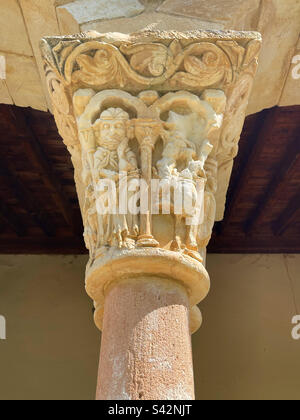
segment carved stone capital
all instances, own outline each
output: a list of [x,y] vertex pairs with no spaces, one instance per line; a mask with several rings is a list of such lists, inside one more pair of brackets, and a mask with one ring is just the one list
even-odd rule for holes
[[[181,33],[144,32],[128,36],[117,34],[83,34],[75,36],[45,38],[41,44],[49,92],[52,99],[54,114],[59,131],[71,154],[75,170],[75,176],[85,229],[84,236],[90,256],[86,277],[86,287],[96,306],[95,322],[101,327],[105,291],[111,283],[119,281],[129,276],[148,275],[169,277],[185,285],[189,295],[191,308],[205,298],[209,288],[209,277],[203,265],[205,249],[210,239],[214,222],[222,219],[227,191],[234,158],[238,150],[238,143],[244,121],[246,108],[257,66],[257,60],[261,45],[261,35],[250,32],[199,32]],[[195,308],[191,311],[193,330],[198,328],[201,317]]]

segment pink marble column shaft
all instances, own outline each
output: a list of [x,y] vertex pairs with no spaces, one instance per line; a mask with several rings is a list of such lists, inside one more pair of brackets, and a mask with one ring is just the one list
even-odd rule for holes
[[133,279],[125,280],[117,283],[107,291],[105,303],[97,395],[97,400],[144,400],[159,399],[166,400],[173,399],[177,400],[194,399],[194,386],[191,341],[189,326],[189,302],[185,288],[175,281],[153,277],[141,277]]

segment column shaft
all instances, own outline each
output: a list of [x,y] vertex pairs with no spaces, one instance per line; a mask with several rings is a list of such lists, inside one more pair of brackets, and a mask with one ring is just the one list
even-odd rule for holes
[[194,399],[194,386],[191,341],[189,326],[189,302],[185,288],[175,281],[163,279],[156,277],[140,277],[135,279],[125,280],[118,283],[108,291],[105,301],[104,315],[97,395],[97,400],[147,400],[156,399],[169,400]]

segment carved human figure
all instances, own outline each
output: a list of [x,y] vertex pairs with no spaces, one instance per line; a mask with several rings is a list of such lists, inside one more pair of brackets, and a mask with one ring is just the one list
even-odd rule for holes
[[131,151],[128,145],[129,140],[128,135],[128,129],[129,117],[128,113],[119,108],[110,108],[102,112],[99,119],[94,123],[93,128],[95,133],[97,144],[97,150],[94,156],[95,160],[95,168],[100,176],[117,180],[120,172],[127,172],[129,173],[137,170],[137,162],[136,157],[133,151]]
[[[207,174],[205,166],[208,157],[212,150],[212,147],[208,140],[204,140],[200,148],[200,152],[196,160],[191,160],[188,164],[187,168],[180,172],[180,177],[178,183],[182,186],[183,194],[183,212],[181,216],[176,215],[175,230],[175,241],[173,245],[174,250],[177,247],[184,248],[185,253],[193,257],[202,260],[198,252],[202,245],[201,237],[211,228],[207,226],[207,220],[214,219],[214,213],[211,217],[209,213],[211,209],[209,205],[211,202],[206,192],[207,184]],[[186,226],[185,240],[183,244],[179,234],[181,230],[180,225],[184,222]],[[192,213],[190,207],[190,206],[192,206]],[[211,232],[204,238],[211,234]],[[188,204],[186,205],[186,199]]]
[[171,177],[172,175],[176,175],[177,171],[178,164],[180,161],[186,164],[186,167],[196,156],[196,149],[195,144],[188,140],[182,130],[173,125],[173,130],[165,130],[163,134],[163,138],[165,146],[162,154],[162,158],[157,164],[159,176],[162,179]]
[[[207,180],[205,168],[205,164],[213,148],[208,139],[192,137],[191,141],[188,137],[187,132],[196,133],[191,127],[186,128],[188,123],[196,119],[195,115],[193,118],[180,116],[171,111],[167,124],[172,130],[166,130],[163,136],[165,145],[162,154],[162,158],[157,164],[159,177],[171,185],[176,185],[177,190],[181,188],[182,198],[182,214],[174,214],[175,218],[175,237],[170,249],[178,251],[183,251],[192,256],[201,259],[200,254],[198,257],[198,251],[200,247],[199,234],[202,224],[206,222],[205,217],[203,221],[203,213],[205,210],[205,202],[207,203],[206,207],[209,211],[209,199],[205,200],[205,188]],[[171,205],[174,211],[174,202]],[[183,223],[185,227],[183,230]]]
[[[95,136],[96,146],[96,150],[93,156],[93,179],[96,186],[95,191],[97,202],[101,203],[101,208],[107,204],[113,204],[114,208],[107,207],[107,212],[99,212],[99,207],[97,207],[98,213],[98,248],[102,246],[133,247],[134,241],[138,234],[138,221],[137,216],[129,214],[119,214],[119,190],[121,187],[122,177],[128,176],[128,195],[133,194],[132,182],[139,176],[136,157],[134,153],[129,147],[128,143],[129,117],[128,113],[120,108],[109,108],[101,113],[100,118],[96,120],[92,127]],[[104,202],[108,199],[107,191],[103,191],[99,186],[99,181],[103,179],[113,181],[116,187],[114,200],[109,203]]]

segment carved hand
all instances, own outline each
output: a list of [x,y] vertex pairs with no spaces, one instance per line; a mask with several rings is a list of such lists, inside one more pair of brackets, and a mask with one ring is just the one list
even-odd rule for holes
[[119,145],[117,150],[119,159],[123,158],[125,154],[126,149],[128,148],[128,144],[129,140],[130,139],[126,138],[124,140],[123,139]]
[[103,170],[99,171],[99,175],[103,178],[106,178],[111,179],[115,181],[117,181],[119,177],[119,173],[106,169],[101,169]]

